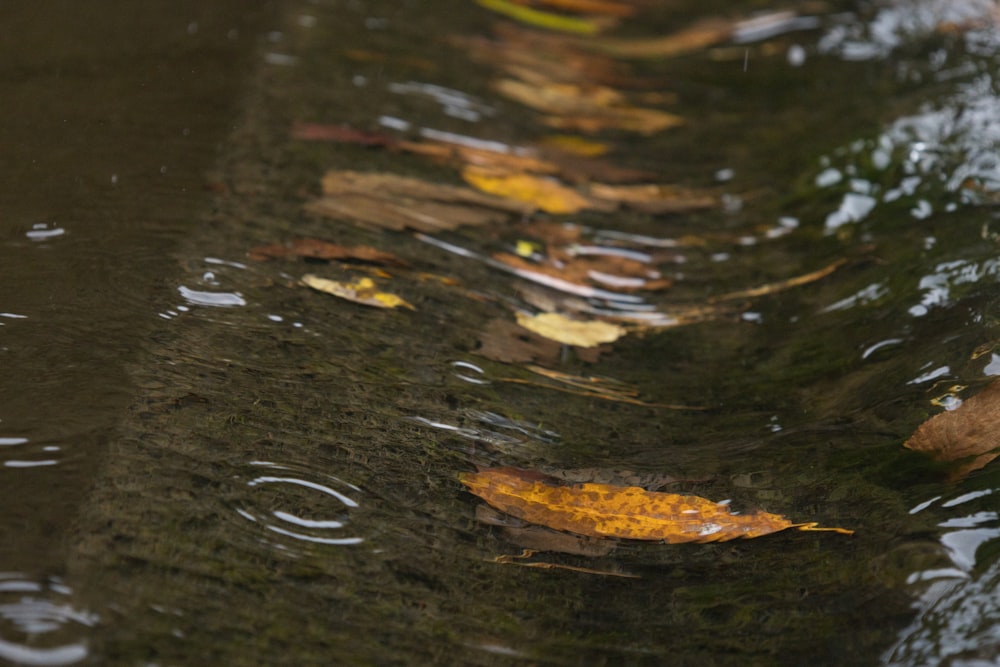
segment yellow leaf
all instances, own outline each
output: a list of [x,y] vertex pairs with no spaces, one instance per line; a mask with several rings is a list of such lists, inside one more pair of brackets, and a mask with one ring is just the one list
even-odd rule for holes
[[302,282],[310,288],[360,304],[381,308],[395,308],[400,307],[415,310],[413,306],[397,295],[378,291],[373,281],[369,277],[362,278],[352,283],[344,283],[319,277],[313,274],[307,274],[302,277]]
[[525,24],[556,31],[585,35],[591,35],[596,33],[603,27],[600,21],[565,16],[534,9],[503,0],[476,0],[479,5]]
[[532,316],[519,312],[516,317],[519,325],[544,337],[564,344],[582,347],[594,347],[600,344],[613,342],[627,333],[625,327],[602,321],[586,321],[574,320],[557,313],[542,313]]
[[792,528],[803,530],[822,530],[850,534],[854,531],[838,528],[818,528],[815,523],[797,524],[780,515],[760,511],[752,514],[734,514],[725,503],[718,503],[696,496],[647,491],[641,488],[589,483],[561,486],[550,483],[536,473],[506,467],[462,474],[459,479],[471,492],[499,510],[528,522],[585,536],[682,543],[689,542],[704,543],[756,537]]
[[529,203],[546,212],[554,214],[571,214],[592,206],[592,202],[573,189],[555,180],[528,174],[486,169],[468,165],[462,172],[463,178],[470,184],[483,192],[516,201]]
[[580,157],[598,157],[605,154],[609,151],[608,145],[603,143],[591,141],[574,135],[551,135],[542,139],[539,143],[543,148],[553,149],[559,151]]

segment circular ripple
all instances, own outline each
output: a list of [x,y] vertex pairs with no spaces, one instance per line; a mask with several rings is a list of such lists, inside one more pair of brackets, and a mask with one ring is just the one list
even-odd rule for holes
[[98,623],[98,617],[94,614],[76,609],[67,602],[71,590],[55,578],[41,584],[17,573],[0,573],[0,661],[21,665],[55,667],[77,663],[88,657],[89,652],[86,642],[79,636]]
[[360,489],[331,475],[321,475],[294,467],[268,462],[251,462],[258,474],[247,481],[246,485],[251,491],[242,506],[236,508],[237,513],[260,530],[259,540],[285,551],[297,553],[309,545],[328,546],[360,545],[364,538],[348,534],[346,530],[349,512],[359,507],[359,503],[352,497],[361,493]]

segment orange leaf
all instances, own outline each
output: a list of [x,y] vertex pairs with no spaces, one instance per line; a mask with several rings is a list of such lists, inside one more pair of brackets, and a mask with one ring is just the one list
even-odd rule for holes
[[795,524],[780,515],[764,512],[742,515],[731,512],[727,504],[713,502],[697,496],[652,492],[639,488],[590,483],[560,486],[541,481],[536,473],[505,468],[462,474],[459,479],[470,491],[498,509],[530,523],[587,536],[656,541],[671,543],[726,541],[739,538],[752,538],[792,528],[803,530],[828,530],[851,535],[853,531],[837,528],[817,528],[815,523]]
[[966,401],[955,410],[938,414],[925,421],[903,445],[909,449],[925,452],[938,461],[955,461],[967,459],[952,475],[960,478],[969,472],[983,467],[1000,454],[1000,440],[997,435],[1000,431],[1000,380],[995,380],[982,391]]

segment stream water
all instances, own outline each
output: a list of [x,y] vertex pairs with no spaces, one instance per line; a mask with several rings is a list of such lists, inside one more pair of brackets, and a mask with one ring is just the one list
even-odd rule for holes
[[[497,15],[473,3],[397,1],[51,2],[0,7],[0,146],[0,258],[0,664],[25,665],[987,665],[1000,655],[998,468],[993,464],[959,479],[902,444],[928,416],[959,405],[1000,373],[997,226],[1000,150],[997,3],[978,0],[790,3],[800,16],[771,32],[748,29],[682,57],[633,62],[628,76],[656,84],[633,92],[649,106],[681,115],[684,126],[644,137],[614,130],[600,134],[616,164],[721,195],[724,206],[681,215],[591,212],[547,218],[660,240],[661,270],[675,285],[646,299],[664,317],[723,302],[699,322],[626,336],[594,359],[568,350],[545,363],[554,371],[615,379],[635,389],[642,405],[556,391],[522,366],[484,357],[482,341],[536,287],[475,257],[514,239],[502,229],[465,228],[434,235],[432,244],[409,232],[360,226],[305,210],[327,169],[374,170],[459,185],[455,170],[397,150],[291,138],[294,123],[345,125],[413,138],[444,132],[519,147],[550,134],[537,113],[497,93],[495,63],[476,63],[453,37],[491,36]],[[548,552],[516,560],[525,545],[502,527],[482,522],[458,475],[490,465],[529,468],[572,479],[638,484],[855,530],[854,536],[788,531],[755,539],[702,545],[622,542],[592,555]],[[297,282],[305,272],[343,278],[359,268],[289,259],[255,262],[248,250],[305,236],[380,248],[407,261],[383,277],[415,310],[374,310],[307,289]],[[707,16],[747,16],[779,6],[688,1],[652,5],[615,34],[663,36]],[[725,294],[812,273],[841,260],[834,272],[799,286],[719,302]],[[673,410],[648,404],[703,406],[707,410]]]

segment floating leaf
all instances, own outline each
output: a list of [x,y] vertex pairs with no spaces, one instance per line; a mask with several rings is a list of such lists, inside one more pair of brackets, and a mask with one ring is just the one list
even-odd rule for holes
[[[478,338],[478,346],[475,353],[492,360],[507,363],[538,362],[557,362],[562,356],[562,344],[534,333],[506,319],[498,318],[487,323]],[[579,360],[590,363],[597,363],[602,352],[607,352],[607,348],[602,347],[576,348],[576,356]]]
[[462,170],[462,177],[469,183],[483,192],[532,205],[546,212],[554,214],[570,214],[593,206],[593,202],[571,188],[562,184],[556,180],[527,174],[469,166]]
[[617,129],[650,134],[683,124],[683,119],[676,115],[654,109],[641,108],[628,105],[621,93],[605,86],[554,82],[543,85],[508,78],[499,80],[494,84],[498,92],[536,110],[552,114],[543,120],[548,126],[561,129],[594,132],[606,129]]
[[503,468],[461,474],[460,481],[473,493],[497,509],[528,522],[584,536],[684,543],[689,542],[704,543],[756,537],[792,528],[803,530],[822,530],[850,534],[854,531],[838,528],[818,528],[815,523],[795,524],[780,515],[760,511],[752,514],[734,514],[725,503],[718,503],[696,496],[647,491],[641,488],[588,483],[565,486],[551,484],[528,472]]
[[658,184],[647,184],[627,186],[613,186],[594,182],[589,188],[590,196],[600,199],[620,203],[643,212],[654,214],[673,213],[681,213],[717,207],[719,201],[716,196],[707,192],[672,185]]
[[906,448],[927,453],[937,461],[947,462],[958,461],[962,462],[959,468],[953,472],[953,477],[958,478],[983,467],[1000,455],[1000,380],[995,380],[980,392],[967,400],[957,409],[935,415],[923,423],[904,444]]
[[400,307],[415,310],[413,306],[400,297],[396,295],[379,291],[372,280],[366,277],[351,283],[344,283],[319,277],[313,274],[306,274],[301,279],[304,284],[313,289],[357,303],[380,308],[395,308]]
[[394,147],[401,150],[434,158],[440,161],[462,165],[472,165],[488,168],[546,174],[554,174],[560,172],[560,167],[554,163],[535,156],[531,150],[493,150],[442,141],[431,141],[419,142],[401,141]]
[[551,135],[540,140],[538,144],[545,148],[558,151],[580,157],[597,157],[606,154],[610,149],[607,144],[588,140],[574,135]]
[[604,15],[620,17],[628,17],[634,15],[636,8],[627,4],[605,0],[538,0],[539,4],[562,10],[581,14]]
[[322,179],[324,196],[306,203],[306,210],[316,214],[349,220],[363,224],[398,230],[409,229],[426,232],[435,232],[454,229],[461,226],[489,224],[504,221],[509,213],[527,214],[534,209],[532,205],[515,200],[487,195],[465,187],[445,185],[389,174],[346,171],[328,171]]
[[396,266],[408,266],[406,262],[392,254],[367,246],[343,246],[330,242],[312,238],[300,238],[286,244],[274,244],[254,247],[247,254],[252,260],[263,261],[269,259],[293,257],[326,260],[350,260],[376,264]]
[[516,317],[519,325],[544,337],[564,344],[582,347],[594,347],[602,343],[610,343],[625,335],[627,331],[624,327],[599,320],[586,321],[574,320],[558,313],[545,312],[532,316],[519,312]]
[[603,38],[588,41],[585,46],[618,58],[652,59],[674,57],[699,50],[725,41],[733,35],[733,22],[722,19],[706,19],[680,31],[665,36],[649,38]]
[[527,25],[557,31],[583,35],[591,35],[597,33],[605,24],[593,19],[585,19],[570,17],[534,9],[505,0],[475,0],[479,5]]

